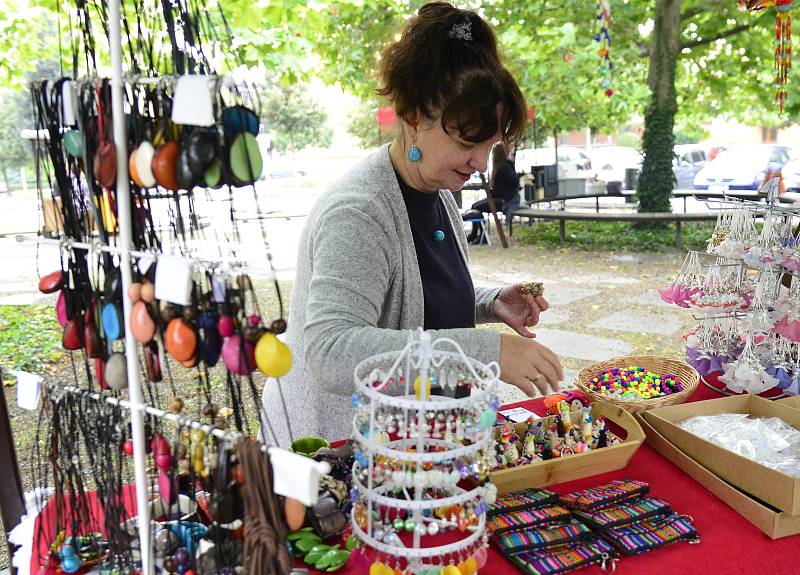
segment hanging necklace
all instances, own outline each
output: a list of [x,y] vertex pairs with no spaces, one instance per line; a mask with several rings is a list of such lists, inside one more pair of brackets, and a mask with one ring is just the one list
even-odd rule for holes
[[[443,242],[446,236],[445,232],[441,229],[444,225],[442,223],[444,219],[441,213],[441,202],[438,194],[434,201],[436,205],[436,210],[438,225],[435,229],[432,230],[430,224],[425,218],[421,218],[431,238],[438,243]],[[423,211],[417,200],[416,193],[422,193],[407,185],[405,185],[412,200],[418,210]]]

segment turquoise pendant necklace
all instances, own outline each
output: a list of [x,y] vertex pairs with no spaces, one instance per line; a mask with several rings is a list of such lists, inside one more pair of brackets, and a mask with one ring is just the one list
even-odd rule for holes
[[[443,242],[446,236],[442,229],[435,229],[432,235],[434,241],[439,243]],[[441,201],[438,196],[436,199],[436,210],[438,218],[439,224],[441,227],[443,219],[441,212]]]

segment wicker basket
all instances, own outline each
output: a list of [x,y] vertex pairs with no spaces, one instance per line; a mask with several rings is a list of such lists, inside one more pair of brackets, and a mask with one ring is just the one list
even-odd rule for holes
[[[685,402],[696,389],[700,379],[698,372],[686,363],[678,360],[654,356],[627,356],[614,358],[586,366],[578,372],[575,382],[578,389],[593,401],[599,400],[608,402],[621,407],[629,412],[634,413],[656,408],[679,404]],[[636,401],[614,399],[599,393],[590,390],[587,385],[590,380],[607,369],[614,368],[626,368],[633,365],[647,369],[660,375],[667,374],[673,374],[679,379],[685,389],[681,392],[653,399]]]

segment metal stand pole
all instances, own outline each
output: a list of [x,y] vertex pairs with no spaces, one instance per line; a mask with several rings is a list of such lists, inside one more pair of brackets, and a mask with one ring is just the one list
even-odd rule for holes
[[153,575],[153,559],[150,542],[150,522],[148,505],[144,421],[144,405],[138,377],[139,371],[137,352],[137,343],[132,333],[129,321],[132,303],[127,295],[132,279],[130,252],[132,240],[131,224],[132,220],[129,184],[126,124],[122,93],[122,49],[120,23],[120,0],[111,0],[109,4],[109,39],[112,68],[111,81],[113,132],[117,163],[116,192],[120,246],[121,250],[120,267],[122,274],[127,368],[133,440],[138,522],[142,566],[141,575]]
[[[25,512],[24,500],[16,454],[3,387],[2,374],[0,369],[0,469],[3,469],[6,476],[0,484],[0,516],[6,535],[19,524],[20,519]],[[15,550],[14,546],[7,542],[8,548],[8,555],[10,564]]]

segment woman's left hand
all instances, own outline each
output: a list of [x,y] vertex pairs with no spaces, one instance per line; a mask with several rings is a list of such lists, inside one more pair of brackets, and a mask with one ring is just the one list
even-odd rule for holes
[[549,304],[543,296],[536,297],[522,293],[521,289],[524,284],[520,283],[503,288],[493,302],[492,309],[496,319],[505,323],[523,337],[534,338],[535,334],[526,328],[538,325],[540,313],[549,309]]

